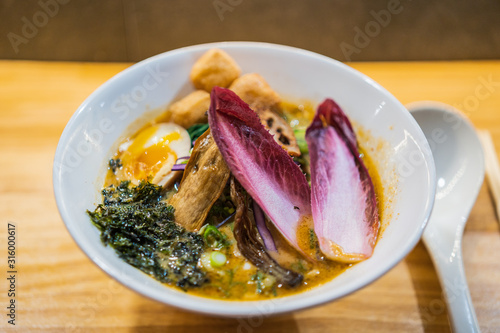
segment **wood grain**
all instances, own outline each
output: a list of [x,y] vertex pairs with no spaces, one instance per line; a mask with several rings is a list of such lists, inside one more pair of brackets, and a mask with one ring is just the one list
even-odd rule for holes
[[[374,332],[400,331],[417,332],[445,332],[450,330],[441,288],[429,256],[421,243],[396,267],[372,285],[339,301],[308,310],[270,318],[224,319],[190,313],[149,300],[121,286],[96,267],[74,243],[59,216],[52,193],[52,162],[59,136],[74,111],[93,90],[130,64],[97,64],[0,61],[0,245],[5,250],[7,223],[12,221],[17,225],[18,263],[18,315],[15,329],[7,325],[4,309],[0,318],[0,331],[13,330],[59,332],[251,332],[349,332],[353,331]],[[457,106],[464,111],[478,128],[488,129],[492,134],[496,149],[500,154],[500,61],[479,62],[354,63],[350,65],[371,77],[389,90],[403,103],[419,100],[437,100]],[[483,332],[500,332],[500,234],[488,188],[484,184],[466,227],[463,244],[465,267],[476,312]],[[6,281],[2,276],[0,287],[0,308],[7,306]],[[3,277],[6,270],[6,257],[0,258]],[[478,89],[489,94],[477,96]]]

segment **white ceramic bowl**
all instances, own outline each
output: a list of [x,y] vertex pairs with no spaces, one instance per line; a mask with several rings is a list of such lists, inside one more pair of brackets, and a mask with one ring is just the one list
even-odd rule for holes
[[[78,245],[101,269],[128,287],[155,300],[181,308],[203,313],[235,317],[256,315],[264,316],[306,308],[341,298],[373,282],[402,260],[412,249],[420,238],[432,208],[435,191],[435,171],[431,152],[424,136],[417,124],[400,102],[374,81],[340,62],[305,50],[271,44],[244,42],[228,42],[187,47],[155,56],[132,66],[114,77],[97,89],[77,110],[67,125],[60,139],[54,160],[53,177],[55,196],[59,210],[67,228]],[[162,284],[119,259],[112,248],[102,246],[98,231],[91,223],[86,213],[87,209],[93,210],[100,197],[107,162],[116,148],[116,143],[146,111],[162,108],[193,89],[189,81],[189,72],[196,59],[207,50],[215,47],[224,49],[235,59],[244,72],[259,72],[279,94],[292,99],[305,99],[318,103],[327,97],[334,98],[354,122],[370,132],[371,136],[386,143],[384,151],[375,153],[379,172],[383,173],[384,191],[394,202],[387,208],[384,231],[371,258],[352,267],[330,282],[306,292],[287,297],[261,301],[227,301],[196,297]],[[391,194],[391,189],[396,189],[396,194]]]

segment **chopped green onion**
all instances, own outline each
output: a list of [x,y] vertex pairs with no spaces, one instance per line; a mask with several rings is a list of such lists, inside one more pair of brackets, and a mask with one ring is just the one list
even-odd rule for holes
[[266,275],[262,281],[262,286],[266,288],[270,288],[274,286],[276,283],[276,278],[272,276],[268,275]]
[[264,274],[259,270],[257,273],[251,276],[251,280],[254,281],[255,281],[256,287],[256,293],[258,294],[262,294],[264,285],[263,287],[262,281],[264,278]]
[[190,136],[191,141],[194,145],[194,143],[198,137],[199,137],[208,129],[209,125],[207,124],[195,124],[190,127],[187,130]]
[[224,207],[224,209],[227,213],[231,214],[235,212],[235,208],[233,207]]
[[298,128],[294,129],[294,134],[297,141],[297,143],[301,152],[301,153],[305,154],[308,153],[308,148],[307,143],[305,138],[306,130],[305,128]]
[[314,231],[314,229],[310,228],[309,231],[309,237],[310,249],[314,249],[317,248],[317,239],[316,235]]
[[228,244],[227,240],[225,235],[218,230],[215,226],[207,224],[201,229],[199,233],[203,235],[203,237],[208,245],[212,248],[216,248],[219,249],[227,246]]
[[222,266],[226,263],[227,259],[225,255],[223,253],[216,251],[215,251],[211,253],[210,258],[210,262],[212,267],[218,268]]

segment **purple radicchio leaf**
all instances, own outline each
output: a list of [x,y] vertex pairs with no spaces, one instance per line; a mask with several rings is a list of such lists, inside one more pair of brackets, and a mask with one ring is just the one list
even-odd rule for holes
[[321,251],[330,259],[342,262],[357,262],[368,258],[372,255],[379,229],[379,218],[374,187],[369,174],[358,152],[356,137],[349,120],[339,106],[332,99],[327,99],[319,106],[316,116],[306,132],[306,140],[308,145],[311,162],[312,212],[315,230],[319,243]]
[[280,232],[294,248],[304,253],[299,244],[296,230],[305,218],[311,215],[310,204],[310,189],[304,175],[284,149],[276,143],[272,136],[261,123],[256,113],[233,92],[225,88],[214,87],[211,94],[211,103],[208,114],[209,124],[215,141],[231,172],[245,189],[263,210]]
[[237,242],[238,248],[242,255],[246,258],[262,271],[275,277],[278,283],[292,288],[301,284],[304,278],[302,274],[283,267],[277,262],[272,257],[259,239],[258,235],[258,231],[255,227],[254,223],[250,220],[248,212],[251,199],[234,177],[230,178],[230,192],[231,198],[236,208],[235,214],[234,231],[234,236]]
[[254,199],[252,202],[252,207],[255,221],[257,228],[267,250],[272,251],[277,251],[275,243],[271,233],[266,225],[265,218],[265,214]]

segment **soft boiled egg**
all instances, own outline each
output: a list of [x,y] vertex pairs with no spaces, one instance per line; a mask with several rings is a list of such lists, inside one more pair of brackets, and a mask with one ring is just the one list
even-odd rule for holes
[[150,179],[154,183],[163,186],[174,176],[179,173],[170,171],[178,158],[188,156],[191,146],[191,141],[188,132],[182,127],[174,123],[158,123],[143,129],[133,138],[119,146],[120,159],[122,164],[120,178],[132,180],[135,183],[143,179]]

